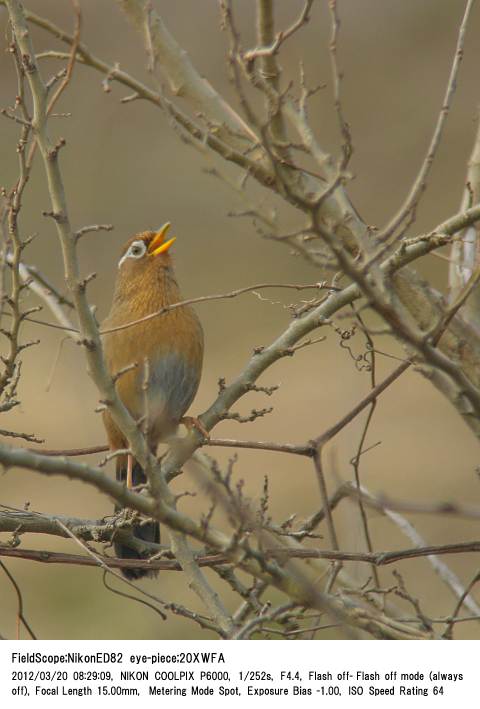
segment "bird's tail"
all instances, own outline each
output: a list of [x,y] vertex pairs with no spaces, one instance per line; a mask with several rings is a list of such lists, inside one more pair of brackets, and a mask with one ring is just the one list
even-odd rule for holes
[[[158,543],[160,542],[160,527],[158,522],[146,522],[145,524],[139,525],[133,529],[133,533],[136,538],[144,541]],[[114,549],[117,557],[125,559],[140,559],[144,557],[136,550],[129,547],[125,544],[121,542],[114,542]],[[147,576],[156,576],[158,572],[132,568],[121,569],[122,574],[129,580],[137,580]],[[146,476],[141,466],[135,461],[133,466],[132,475],[132,481],[134,486],[142,484],[146,482]],[[117,480],[124,482],[127,474],[126,465],[117,466],[116,476]],[[120,509],[116,507],[116,512]]]

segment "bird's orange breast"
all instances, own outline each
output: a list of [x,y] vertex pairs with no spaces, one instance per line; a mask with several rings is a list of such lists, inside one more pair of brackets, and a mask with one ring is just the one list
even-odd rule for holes
[[[134,363],[136,368],[120,376],[116,383],[117,390],[122,401],[136,420],[146,418],[149,442],[154,449],[159,441],[173,431],[193,400],[199,384],[203,359],[203,332],[199,321],[193,309],[187,306],[182,306],[151,319],[102,336],[107,366],[112,376]],[[121,326],[155,312],[169,304],[182,300],[174,279],[163,283],[156,279],[155,288],[145,288],[146,284],[132,284],[116,290],[111,313],[102,325],[102,331]],[[111,445],[116,448],[120,443],[120,435],[106,411],[105,422]]]

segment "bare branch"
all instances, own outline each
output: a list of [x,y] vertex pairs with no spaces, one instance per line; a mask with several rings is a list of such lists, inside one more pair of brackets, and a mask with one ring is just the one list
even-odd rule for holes
[[464,52],[465,37],[471,11],[475,0],[467,0],[462,20],[459,29],[454,56],[441,108],[427,153],[418,174],[404,203],[396,214],[378,236],[378,241],[383,241],[391,236],[416,206],[425,189],[428,176],[442,137],[444,127],[455,91],[458,73]]
[[[479,264],[478,247],[479,232],[478,225],[470,225],[462,233],[459,239],[452,244],[449,263],[449,301],[455,300],[458,295],[472,276]],[[462,208],[467,208],[480,200],[480,114],[477,120],[477,127],[472,152],[468,164],[465,187],[462,202]],[[478,316],[479,310],[479,290],[477,287],[463,310],[463,318],[479,330]]]
[[0,566],[14,588],[17,598],[18,609],[17,610],[17,640],[20,640],[20,623],[22,623],[32,639],[36,640],[37,638],[25,616],[23,608],[23,597],[19,586],[11,573],[2,561],[0,561]]
[[242,153],[250,142],[257,143],[257,138],[251,129],[232,109],[215,90],[208,81],[197,72],[188,55],[177,43],[166,27],[160,16],[149,8],[149,3],[144,0],[117,0],[130,21],[143,33],[146,26],[146,14],[149,14],[149,25],[151,36],[151,49],[170,84],[173,95],[180,96],[190,103],[194,111],[205,113],[211,122],[217,125],[219,139]]

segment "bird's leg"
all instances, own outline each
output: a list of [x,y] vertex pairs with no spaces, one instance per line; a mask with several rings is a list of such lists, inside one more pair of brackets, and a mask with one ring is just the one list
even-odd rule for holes
[[197,417],[185,416],[180,419],[180,423],[186,426],[187,430],[195,429],[201,434],[204,439],[208,441],[210,437],[209,433],[200,420]]
[[129,453],[127,456],[127,469],[126,484],[128,489],[131,489],[133,486],[133,456]]

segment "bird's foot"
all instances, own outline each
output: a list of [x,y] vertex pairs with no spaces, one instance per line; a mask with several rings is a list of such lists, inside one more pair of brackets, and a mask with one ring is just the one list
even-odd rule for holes
[[127,461],[127,465],[126,484],[128,489],[134,488],[133,487],[133,458],[131,454],[128,454]]
[[207,441],[211,438],[209,433],[202,423],[198,418],[189,416],[184,416],[180,421],[181,424],[185,425],[188,430],[195,429],[201,434],[205,441]]
[[134,522],[140,519],[140,515],[137,511],[126,508],[116,508],[114,522],[114,526],[120,528],[131,528]]

